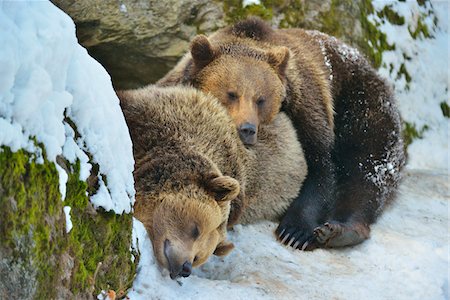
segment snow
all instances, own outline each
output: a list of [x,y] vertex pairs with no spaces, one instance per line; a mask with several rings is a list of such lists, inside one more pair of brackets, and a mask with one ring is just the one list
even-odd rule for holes
[[[419,7],[415,1],[392,3],[392,8],[410,22],[403,26],[396,26],[380,22],[380,27],[387,35],[390,43],[396,42],[396,50],[384,53],[383,60],[386,64],[379,72],[393,82],[403,118],[421,128],[426,124],[430,127],[424,134],[423,139],[415,140],[408,149],[409,159],[396,202],[384,212],[376,224],[372,225],[371,238],[360,245],[351,248],[328,250],[319,249],[312,252],[303,252],[290,249],[277,242],[273,233],[277,224],[269,222],[243,226],[238,225],[229,234],[229,238],[236,246],[229,256],[222,258],[213,257],[189,277],[173,282],[166,273],[161,273],[153,256],[151,243],[142,224],[138,220],[134,220],[134,232],[141,252],[138,274],[128,295],[131,299],[267,299],[449,299],[449,210],[450,188],[448,156],[448,137],[449,119],[444,117],[438,104],[443,101],[448,102],[448,2],[433,2],[439,22],[433,33],[434,39],[412,39],[407,29],[407,25],[430,6]],[[407,90],[405,78],[397,79],[397,72],[403,62],[413,78]],[[379,165],[375,172],[393,172],[393,164],[387,160]],[[359,54],[343,47],[341,51],[342,59],[357,59]],[[373,1],[376,9],[381,10],[388,2],[383,1]],[[402,54],[407,53],[413,59],[405,61]],[[426,23],[432,28],[431,18],[427,18]],[[391,63],[394,71],[389,73]],[[379,17],[372,16],[374,21]]]
[[132,299],[245,299],[427,299],[448,299],[448,242],[449,238],[448,227],[448,174],[443,174],[420,171],[408,171],[400,190],[398,201],[382,215],[381,219],[372,227],[371,239],[355,247],[336,250],[327,250],[319,249],[312,252],[303,252],[289,249],[277,242],[273,233],[277,224],[269,222],[243,226],[239,225],[228,236],[236,247],[229,256],[222,258],[214,257],[189,277],[181,280],[182,286],[159,271],[151,249],[151,243],[142,224],[136,219],[134,225],[141,252],[138,274],[132,290],[128,295]]
[[[86,180],[94,163],[99,165],[100,181],[100,190],[90,199],[94,206],[118,213],[130,212],[134,199],[134,182],[132,174],[134,163],[130,136],[109,76],[102,66],[89,56],[86,50],[77,43],[74,23],[69,17],[48,1],[25,2],[0,1],[0,83],[0,145],[9,146],[14,152],[21,148],[36,154],[38,161],[43,162],[40,149],[35,144],[34,140],[45,145],[46,159],[56,163],[57,156],[62,155],[71,163],[80,162],[80,180]],[[60,181],[60,192],[64,200],[68,175],[63,168],[57,165]],[[67,117],[75,124],[80,137],[76,137],[75,130],[68,124]]]
[[126,5],[122,3],[121,5],[120,3],[119,10],[123,13],[127,13],[127,9]]
[[243,0],[242,3],[242,7],[244,7],[252,5],[260,5],[261,3],[261,1],[259,0]]
[[67,206],[64,206],[63,210],[64,210],[66,222],[66,232],[69,233],[73,227],[73,224],[72,224],[70,215],[71,207]]
[[[371,16],[373,22],[377,24],[379,29],[387,34],[388,43],[396,45],[395,50],[383,52],[382,60],[384,64],[379,72],[394,84],[395,90],[399,101],[401,114],[404,120],[414,124],[419,131],[426,125],[430,128],[424,132],[423,139],[415,141],[408,149],[409,159],[409,167],[421,169],[439,169],[443,171],[448,170],[449,164],[448,156],[449,126],[449,119],[443,116],[440,106],[441,101],[450,105],[448,88],[449,84],[448,43],[448,21],[449,5],[447,1],[425,2],[424,6],[419,6],[416,1],[408,1],[404,2],[392,2],[390,7],[401,16],[405,16],[406,24],[401,26],[391,24],[383,21],[375,15]],[[414,40],[409,33],[409,29],[414,31],[419,15],[426,15],[430,9],[436,14],[439,26],[435,29],[432,16],[425,18],[425,22],[430,30],[434,39],[426,39],[421,36]],[[397,78],[397,74],[403,63],[413,80],[408,84],[404,76]],[[387,3],[383,1],[373,1],[376,10],[381,10]],[[410,58],[405,60],[404,55]]]

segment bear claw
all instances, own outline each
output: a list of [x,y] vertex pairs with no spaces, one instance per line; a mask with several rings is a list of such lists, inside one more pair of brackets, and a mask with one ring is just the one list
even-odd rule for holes
[[307,240],[303,245],[301,249],[302,251],[306,251],[305,250],[309,244],[309,243]]
[[315,249],[314,245],[317,244],[315,241],[316,236],[314,235],[313,230],[303,230],[300,228],[293,227],[291,228],[280,228],[280,226],[277,230],[277,236],[279,241],[286,246],[305,251],[307,251]]
[[287,242],[287,246],[291,246],[295,241],[296,240],[295,236],[292,236],[292,237],[288,243]]
[[[288,238],[290,235],[290,233],[287,233],[281,241],[282,244],[285,244],[285,242]],[[281,239],[281,234],[280,237]]]

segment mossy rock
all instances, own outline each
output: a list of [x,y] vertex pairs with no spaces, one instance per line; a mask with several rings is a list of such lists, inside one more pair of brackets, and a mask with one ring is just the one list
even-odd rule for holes
[[[0,158],[0,299],[92,299],[103,290],[126,291],[131,285],[135,272],[137,260],[132,261],[131,245],[132,223],[132,214],[119,215],[94,209],[90,203],[87,194],[87,184],[79,180],[79,163],[66,165],[70,170],[67,186],[66,199],[62,202],[59,190],[58,173],[54,164],[44,159],[43,163],[37,163],[35,155],[21,150],[14,153],[7,147],[0,147]],[[63,206],[71,206],[72,230],[67,234]]]
[[[368,15],[376,13],[370,0],[354,1],[346,0],[263,0],[258,4],[252,4],[247,6],[243,6],[243,0],[226,0],[224,3],[224,9],[226,16],[226,21],[230,24],[243,19],[251,15],[255,15],[271,22],[278,27],[285,28],[293,28],[297,27],[306,29],[317,30],[339,38],[353,46],[358,47],[372,62],[375,67],[379,67],[381,64],[382,52],[386,50],[392,50],[394,46],[388,43],[386,35],[380,31],[375,25],[368,20]],[[402,18],[394,13],[392,10],[387,7],[380,16],[391,19],[398,23],[395,17]]]

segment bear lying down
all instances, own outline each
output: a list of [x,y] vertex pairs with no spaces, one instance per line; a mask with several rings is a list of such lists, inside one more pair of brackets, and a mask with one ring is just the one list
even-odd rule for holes
[[236,223],[248,223],[263,219],[276,221],[281,218],[292,201],[297,195],[306,176],[307,168],[302,149],[290,120],[282,113],[278,114],[272,124],[260,127],[257,144],[247,149],[240,140],[234,124],[226,110],[216,99],[197,90],[185,87],[159,88],[149,86],[138,90],[117,92],[131,134],[136,165],[134,173],[136,192],[135,216],[143,223],[151,238],[155,255],[160,266],[168,270],[172,279],[189,276],[192,268],[204,264],[210,255],[227,255],[235,246],[226,240],[226,229]]
[[156,84],[161,86],[188,85],[215,96],[228,111],[243,142],[252,146],[259,138],[259,128],[271,123],[280,110],[288,115],[297,131],[308,166],[308,176],[303,183],[301,191],[286,212],[276,231],[279,238],[285,245],[304,250],[319,248],[351,246],[362,242],[369,237],[370,225],[374,223],[388,204],[394,200],[405,162],[405,155],[400,116],[391,87],[359,52],[333,37],[316,31],[310,31],[297,28],[277,29],[257,18],[250,18],[219,30],[208,37],[200,35],[193,39],[190,50],[170,72]]

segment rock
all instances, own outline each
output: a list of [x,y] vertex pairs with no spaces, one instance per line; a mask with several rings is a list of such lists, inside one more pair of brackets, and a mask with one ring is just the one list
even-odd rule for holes
[[175,0],[165,1],[154,0],[146,1],[141,0],[137,1],[68,0],[54,0],[53,3],[70,15],[76,25],[79,43],[88,49],[89,54],[98,60],[108,71],[112,77],[115,88],[120,89],[137,87],[156,81],[168,71],[187,50],[191,39],[199,32],[212,32],[225,25],[221,3],[204,0],[184,1]]
[[259,4],[243,5],[241,1],[237,1],[175,0],[164,1],[152,0],[148,1],[140,0],[105,1],[99,0],[53,0],[52,2],[72,17],[77,27],[77,36],[80,43],[88,49],[90,55],[97,59],[109,72],[116,89],[136,88],[156,81],[168,72],[188,49],[190,41],[196,34],[203,33],[207,34],[251,15],[257,15],[281,27],[300,27],[320,30],[338,37],[351,44],[366,50],[367,42],[364,38],[365,30],[363,18],[371,7],[369,1],[357,2],[345,0],[315,0],[263,1]]
[[[131,284],[134,277],[137,261],[132,261],[131,243],[132,219],[131,214],[116,215],[115,213],[98,210],[92,216],[89,199],[87,195],[87,184],[79,180],[79,166],[67,164],[70,168],[66,199],[62,202],[59,190],[59,177],[54,164],[45,159],[43,163],[37,163],[35,155],[20,150],[14,153],[7,147],[1,146],[0,152],[0,299],[92,299],[103,290],[113,289],[125,291]],[[66,204],[72,207],[70,214],[73,227],[68,234],[65,227],[65,216],[63,208]]]

